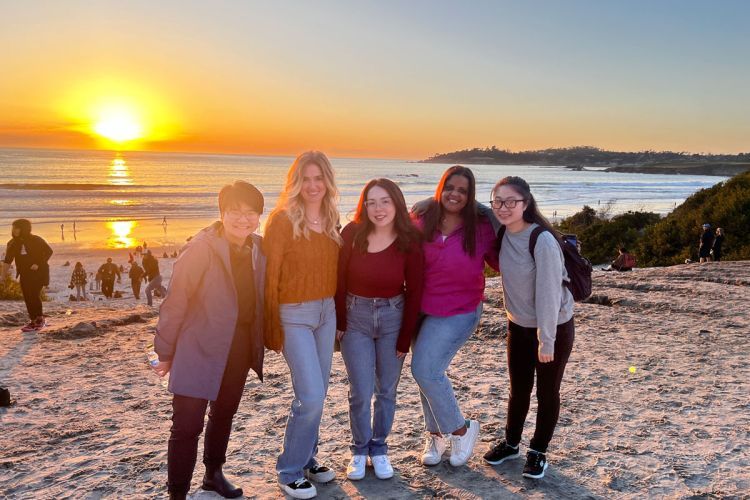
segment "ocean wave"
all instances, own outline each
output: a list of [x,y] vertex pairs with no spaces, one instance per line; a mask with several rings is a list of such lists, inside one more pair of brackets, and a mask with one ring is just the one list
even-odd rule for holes
[[[135,185],[127,184],[118,185],[114,184],[75,183],[5,183],[0,185],[0,189],[17,190],[33,190],[56,191],[80,191],[103,190],[121,190],[126,188],[131,189],[136,189],[140,187]],[[164,186],[148,186],[151,187],[166,187]]]

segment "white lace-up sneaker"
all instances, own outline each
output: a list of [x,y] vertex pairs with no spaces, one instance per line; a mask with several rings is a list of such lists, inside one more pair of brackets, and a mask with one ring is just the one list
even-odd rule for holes
[[394,470],[387,455],[378,455],[370,458],[376,477],[380,479],[388,479],[392,478],[394,474]]
[[366,468],[367,456],[363,455],[353,455],[350,461],[346,471],[347,478],[351,480],[361,480],[365,475]]
[[421,458],[422,465],[436,465],[441,462],[443,453],[444,453],[447,447],[447,441],[445,437],[431,434],[432,433],[427,433],[425,440],[425,444],[423,454]]
[[479,433],[479,422],[475,420],[467,420],[467,432],[462,436],[451,434],[450,438],[451,442],[451,449],[450,464],[453,466],[460,466],[466,464],[470,458],[473,452]]

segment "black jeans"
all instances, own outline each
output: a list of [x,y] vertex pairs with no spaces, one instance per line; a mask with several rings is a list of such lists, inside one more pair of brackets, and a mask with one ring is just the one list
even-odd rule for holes
[[101,289],[104,296],[108,298],[111,298],[113,294],[114,283],[114,279],[108,280],[110,279],[105,279],[107,280],[102,280],[102,285]]
[[573,347],[575,333],[574,320],[572,319],[566,323],[558,325],[554,351],[554,361],[547,363],[539,363],[537,356],[538,342],[536,328],[525,328],[509,321],[507,347],[507,352],[510,382],[510,393],[505,434],[507,443],[515,446],[520,443],[524,425],[530,404],[530,398],[534,383],[534,376],[536,372],[538,409],[535,431],[530,443],[530,449],[545,453],[559,417],[560,405],[560,387],[566,365]]
[[[174,394],[173,399],[173,411],[171,432],[168,447],[168,491],[176,493],[187,493],[190,489],[191,480],[197,457],[198,440],[203,429],[205,413],[210,401]],[[216,400],[210,402],[210,408],[204,443],[203,463],[209,466],[220,466],[226,462],[226,454],[233,418],[240,403],[249,369],[246,350],[238,348],[233,344],[225,370],[218,395]]]
[[41,297],[41,293],[43,286],[42,279],[34,274],[22,274],[20,277],[20,283],[24,300],[30,320],[34,320],[43,314],[42,302]]
[[141,281],[139,280],[137,281],[131,281],[131,287],[135,298],[138,299],[140,298]]

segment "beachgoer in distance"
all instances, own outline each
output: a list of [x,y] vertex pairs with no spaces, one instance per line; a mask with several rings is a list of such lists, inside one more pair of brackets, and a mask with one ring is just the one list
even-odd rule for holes
[[223,187],[218,195],[221,220],[199,232],[186,247],[175,263],[168,293],[160,308],[154,347],[160,359],[154,370],[161,375],[170,374],[169,389],[173,394],[173,412],[168,449],[168,490],[172,499],[184,499],[188,493],[197,456],[198,440],[203,429],[206,407],[210,408],[205,434],[203,460],[205,467],[202,489],[214,491],[226,498],[242,497],[243,491],[229,482],[222,472],[233,419],[239,405],[249,370],[253,369],[262,381],[263,353],[263,308],[265,261],[261,248],[261,237],[255,234],[264,205],[263,196],[257,188],[243,180]]
[[[423,278],[423,256],[420,243],[421,235],[411,221],[402,192],[392,180],[380,178],[369,181],[362,192],[353,221],[342,230],[343,245],[339,256],[336,300],[337,332],[349,381],[349,410],[352,436],[351,459],[347,469],[347,478],[354,480],[363,479],[368,457],[379,480],[392,478],[394,471],[387,454],[388,450],[387,440],[394,420],[397,390],[403,363],[415,331],[420,310]],[[370,412],[374,395],[374,413]]]
[[79,301],[83,298],[83,300],[88,300],[86,292],[87,274],[81,262],[80,261],[75,264],[74,270],[71,275],[70,286],[76,290],[76,300]]
[[107,258],[106,262],[100,266],[98,272],[101,276],[101,287],[103,295],[107,298],[112,298],[113,294],[115,279],[119,282],[121,279],[121,274],[118,266],[113,263],[111,258]]
[[145,273],[142,267],[135,261],[133,261],[130,268],[129,272],[129,276],[131,283],[131,288],[133,292],[135,299],[140,300],[140,295],[141,285]]
[[623,272],[632,271],[636,264],[636,259],[632,254],[628,252],[626,248],[621,246],[622,247],[618,247],[618,256],[612,261],[611,265],[601,270],[608,271],[618,271]]
[[18,219],[12,222],[12,236],[7,245],[1,273],[3,277],[9,272],[9,267],[15,260],[16,274],[20,279],[20,283],[24,300],[30,320],[22,329],[22,331],[35,331],[45,326],[41,294],[43,287],[49,286],[49,266],[48,262],[53,252],[45,240],[31,232],[32,226],[30,221],[26,219]]
[[717,228],[712,246],[711,254],[714,261],[719,262],[722,256],[722,247],[724,239],[724,232],[722,228]]
[[711,259],[710,251],[711,251],[714,241],[714,235],[711,229],[711,225],[705,222],[702,227],[702,233],[700,238],[699,251],[699,263],[709,262]]
[[337,263],[341,239],[338,232],[339,214],[336,204],[338,195],[331,163],[322,152],[310,151],[299,155],[289,169],[277,206],[271,214],[265,230],[264,249],[267,259],[265,346],[277,352],[281,351],[290,369],[294,394],[284,436],[283,448],[276,465],[280,488],[293,498],[311,498],[316,495],[316,488],[307,479],[324,484],[334,479],[336,472],[316,461],[319,427],[329,381],[336,329],[334,298],[337,284]]
[[[492,192],[492,207],[499,220],[506,227],[499,253],[504,299],[508,320],[507,354],[510,391],[504,438],[484,455],[485,462],[495,465],[520,456],[519,447],[536,375],[538,409],[535,432],[531,440],[522,476],[535,479],[542,478],[548,466],[546,452],[559,417],[560,405],[560,384],[574,343],[573,296],[564,283],[568,278],[558,234],[541,213],[526,181],[519,177],[505,177],[496,184]],[[529,242],[532,233],[537,227],[544,230],[538,237],[532,257]]]
[[425,316],[413,346],[412,375],[419,386],[426,431],[425,445],[421,460],[424,465],[439,464],[450,440],[451,451],[450,460],[451,466],[465,465],[471,456],[479,433],[479,422],[465,418],[460,409],[446,371],[455,355],[476,329],[482,312],[485,262],[497,270],[496,236],[489,218],[478,213],[478,205],[475,198],[476,184],[472,170],[462,166],[453,166],[445,171],[427,208],[417,218],[416,222],[423,232],[424,270],[424,282],[421,309]]
[[158,259],[152,255],[151,250],[147,250],[142,260],[142,264],[148,283],[145,289],[145,293],[148,305],[153,306],[153,296],[152,294],[155,290],[162,299],[166,294],[166,289],[162,284],[162,277],[160,273]]

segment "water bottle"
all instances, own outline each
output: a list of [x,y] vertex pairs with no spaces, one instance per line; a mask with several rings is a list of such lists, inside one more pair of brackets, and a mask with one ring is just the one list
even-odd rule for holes
[[[153,369],[159,362],[159,358],[157,353],[155,352],[153,344],[148,344],[146,347],[146,355],[149,366],[149,369]],[[162,377],[157,374],[153,372],[154,375],[159,378],[159,381],[162,387],[166,389],[168,387],[169,379],[169,373]]]

